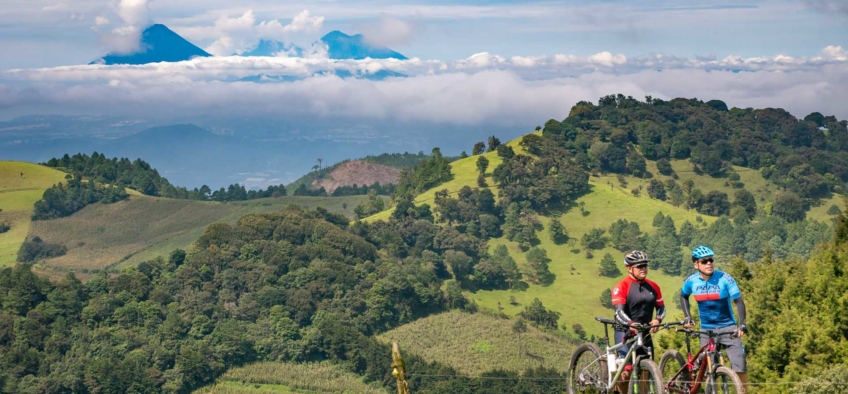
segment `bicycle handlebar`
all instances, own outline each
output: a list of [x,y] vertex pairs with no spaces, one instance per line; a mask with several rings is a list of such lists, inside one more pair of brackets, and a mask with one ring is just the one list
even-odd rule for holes
[[606,324],[613,325],[617,329],[619,328],[624,329],[631,328],[636,330],[645,332],[650,330],[654,328],[669,328],[675,325],[683,325],[683,321],[677,322],[672,322],[662,323],[658,325],[643,324],[635,323],[633,325],[626,327],[621,325],[615,321],[611,319],[596,316],[595,319],[601,323]]
[[676,331],[679,332],[684,332],[688,335],[695,337],[699,335],[706,335],[709,337],[715,338],[727,335],[734,337],[738,337],[738,332],[737,330],[719,333],[714,330],[697,330],[689,328],[677,328]]

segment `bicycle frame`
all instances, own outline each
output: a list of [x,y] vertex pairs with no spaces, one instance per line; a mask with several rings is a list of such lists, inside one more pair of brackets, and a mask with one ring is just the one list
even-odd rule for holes
[[[719,355],[720,349],[717,351],[717,344],[713,336],[709,336],[707,344],[701,347],[695,355],[692,355],[689,334],[686,335],[687,358],[686,364],[674,375],[670,378],[666,380],[665,388],[669,393],[690,394],[694,394],[698,392],[704,381],[704,378],[707,372],[713,374],[718,365],[714,364],[715,358]],[[692,383],[688,391],[671,387],[671,383],[680,377],[684,372],[688,373],[688,381]],[[702,364],[699,366],[696,378],[693,380],[693,370],[695,367],[694,362],[703,355],[706,365]]]
[[[608,374],[607,389],[611,389],[618,380],[625,369],[627,365],[626,360],[631,359],[633,367],[638,366],[638,361],[645,356],[638,356],[635,351],[641,348],[645,348],[643,334],[639,331],[635,337],[621,343],[611,346],[608,345],[605,347],[606,351],[602,357],[607,357],[608,363]],[[627,353],[623,358],[624,362],[623,361],[614,372],[610,367],[609,362],[618,360],[617,355],[617,350],[622,347],[631,344],[636,341],[636,346],[630,346],[630,347]]]
[[[627,360],[631,359],[631,365],[636,369],[640,360],[645,357],[636,355],[636,350],[643,348],[647,349],[650,358],[651,350],[644,346],[644,332],[637,331],[636,336],[621,343],[613,345],[610,339],[608,324],[602,321],[604,325],[607,342],[604,353],[601,358],[607,357],[607,366],[608,378],[605,389],[611,390],[620,377],[627,365]],[[611,363],[616,365],[617,355],[617,350],[624,346],[629,346],[629,350],[623,358],[623,362],[619,365],[617,369],[613,370]],[[635,342],[636,346],[631,346]]]

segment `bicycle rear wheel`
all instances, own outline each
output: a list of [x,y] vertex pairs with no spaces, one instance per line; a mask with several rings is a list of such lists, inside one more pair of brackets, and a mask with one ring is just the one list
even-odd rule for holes
[[714,378],[710,378],[706,387],[707,394],[740,394],[744,393],[742,383],[737,374],[729,368],[724,366],[719,366],[716,370]]
[[605,393],[607,381],[607,365],[606,360],[598,346],[593,343],[584,343],[573,352],[568,371],[568,376],[567,385],[569,394],[574,394],[581,393],[592,394]]
[[629,394],[664,394],[665,390],[663,386],[663,380],[661,371],[659,367],[654,361],[647,359],[640,360],[638,369],[634,368],[634,372],[631,376],[631,381],[628,390]]

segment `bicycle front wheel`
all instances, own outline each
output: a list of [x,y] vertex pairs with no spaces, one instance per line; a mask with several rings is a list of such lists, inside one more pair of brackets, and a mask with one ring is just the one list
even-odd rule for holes
[[659,367],[654,361],[647,359],[640,360],[638,369],[631,375],[631,381],[628,390],[629,394],[664,394],[662,373]]
[[567,385],[569,394],[585,393],[589,394],[606,393],[607,371],[607,363],[599,347],[593,343],[584,343],[574,351],[569,365]]
[[707,394],[742,394],[744,391],[741,380],[736,373],[729,368],[724,366],[720,366],[716,368],[715,376],[711,378],[707,385]]
[[662,375],[665,384],[669,384],[669,392],[674,393],[685,392],[689,392],[690,386],[690,372],[687,370],[680,371],[685,367],[686,363],[685,358],[676,350],[672,349],[665,352],[662,356],[659,365]]

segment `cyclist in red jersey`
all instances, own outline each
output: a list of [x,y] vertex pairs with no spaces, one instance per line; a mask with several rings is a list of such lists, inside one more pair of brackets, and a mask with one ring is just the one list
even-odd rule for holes
[[[654,282],[647,279],[649,257],[643,251],[634,250],[624,255],[624,264],[629,274],[616,285],[611,294],[612,302],[615,312],[615,319],[621,326],[630,326],[634,324],[644,324],[659,325],[665,316],[665,308],[660,287]],[[632,368],[628,359],[627,364],[617,385],[618,392],[625,393]],[[615,330],[615,343],[621,343],[636,333],[632,329],[628,332]],[[645,338],[645,346],[653,349],[652,337],[648,334]],[[620,357],[626,356],[629,347],[625,346],[617,350]],[[657,328],[652,328],[651,333],[657,332]],[[656,317],[653,316],[656,309]],[[610,369],[616,366],[609,366]]]

